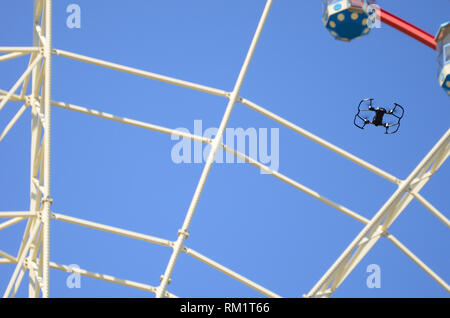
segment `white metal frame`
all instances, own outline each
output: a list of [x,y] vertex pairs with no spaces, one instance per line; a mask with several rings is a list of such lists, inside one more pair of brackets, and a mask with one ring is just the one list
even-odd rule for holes
[[[154,293],[158,297],[177,297],[167,290],[179,253],[185,253],[259,292],[268,297],[281,297],[273,292],[192,249],[185,246],[185,241],[189,235],[189,228],[217,151],[221,148],[248,163],[364,224],[363,229],[342,254],[305,297],[329,297],[334,292],[381,237],[385,237],[396,246],[448,292],[450,288],[448,284],[425,264],[388,231],[394,221],[414,198],[448,227],[450,223],[448,219],[423,197],[419,192],[450,155],[450,128],[406,179],[402,180],[330,143],[239,95],[240,90],[272,4],[273,0],[267,0],[254,36],[233,90],[230,92],[74,53],[52,48],[52,0],[34,0],[33,47],[0,47],[0,62],[30,54],[29,66],[9,91],[0,90],[0,112],[8,101],[18,101],[24,103],[0,134],[0,142],[5,138],[19,118],[30,106],[32,115],[31,159],[30,164],[30,211],[10,211],[0,212],[0,219],[9,219],[0,224],[0,231],[27,219],[27,223],[18,254],[14,256],[0,250],[0,264],[15,264],[14,271],[2,297],[14,297],[27,271],[29,276],[29,297],[49,297],[50,268],[68,272],[76,272],[81,275]],[[173,241],[102,224],[76,218],[51,211],[50,173],[51,151],[51,106],[78,112],[159,132],[178,136],[211,145],[211,150],[177,239]],[[241,153],[222,144],[221,140],[234,107],[238,103],[244,105],[393,183],[399,186],[392,196],[370,220],[340,204],[336,203],[294,180]],[[96,110],[63,102],[51,100],[51,70],[52,54],[171,84],[227,98],[228,104],[215,138],[211,139],[132,119],[121,117]],[[159,286],[153,286],[50,262],[50,228],[51,220],[66,222],[172,248],[172,253]],[[31,92],[27,93],[30,80]]]

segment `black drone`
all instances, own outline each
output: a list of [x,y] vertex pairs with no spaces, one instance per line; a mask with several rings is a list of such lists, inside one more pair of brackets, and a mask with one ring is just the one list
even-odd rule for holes
[[[404,114],[404,108],[400,105],[394,102],[394,107],[390,110],[380,107],[374,107],[372,103],[374,99],[370,98],[368,99],[363,99],[360,103],[358,107],[358,111],[354,118],[354,125],[362,130],[368,124],[376,126],[382,126],[386,129],[385,134],[392,134],[397,132],[400,126],[400,121]],[[371,115],[374,113],[373,118]]]

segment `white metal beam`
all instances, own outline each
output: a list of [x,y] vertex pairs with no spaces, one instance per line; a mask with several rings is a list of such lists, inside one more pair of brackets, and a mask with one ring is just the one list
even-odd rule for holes
[[240,98],[239,101],[244,105],[279,123],[284,126],[299,134],[340,155],[376,174],[395,184],[399,184],[401,180],[381,169],[336,146],[325,140],[319,137],[283,118],[267,110],[251,101],[244,98]]
[[412,252],[405,246],[394,236],[391,234],[387,234],[386,237],[406,255],[432,278],[448,292],[450,292],[450,288],[448,284],[424,263]]
[[0,218],[19,218],[32,217],[36,215],[36,212],[24,211],[3,211],[5,212],[0,212]]
[[13,262],[17,262],[17,259],[13,256],[1,250],[0,251],[0,256],[4,257],[4,258],[9,260]]
[[54,52],[56,55],[91,64],[139,76],[152,79],[163,82],[211,94],[224,97],[228,97],[229,93],[223,90],[218,89],[174,78],[142,70],[135,68],[122,65],[115,63],[110,62],[95,58],[89,57],[74,53],[63,50],[55,49]]
[[448,227],[450,227],[450,221],[438,210],[421,195],[419,194],[421,193],[412,192],[411,194],[424,206],[434,215],[442,222]]
[[7,125],[4,129],[0,135],[0,142],[2,141],[11,129],[23,114],[27,108],[27,105],[25,104],[20,107],[20,108]]
[[22,268],[24,262],[29,249],[32,242],[37,233],[38,233],[40,225],[39,223],[35,223],[33,229],[32,229],[27,241],[24,246],[24,248],[21,255],[19,255],[15,269],[11,277],[8,285],[4,293],[3,298],[8,298],[15,283],[17,277]]
[[[21,97],[21,96],[16,94],[12,94],[10,98],[8,99],[11,101],[20,101],[24,102],[25,101],[25,97]],[[0,100],[3,100],[8,93],[8,91],[1,89],[0,90]]]
[[189,227],[208,176],[218,149],[221,144],[222,138],[233,109],[239,97],[239,93],[262,31],[273,1],[271,0],[267,0],[265,7],[246,57],[233,90],[229,98],[228,104],[217,133],[211,145],[211,149],[206,162],[187,213],[182,227],[178,232],[178,237],[173,248],[173,251],[166,269],[162,277],[161,283],[156,294],[158,298],[162,297],[164,294],[168,284],[178,256],[182,249],[184,242],[188,235]]
[[[51,268],[63,271],[70,273],[76,273],[87,277],[121,285],[138,289],[154,293],[156,292],[156,287],[149,285],[129,280],[122,279],[109,275],[92,272],[83,269],[75,268],[65,265],[58,264],[53,262],[50,263]],[[165,296],[171,298],[177,298],[175,295],[166,291]]]
[[43,57],[39,54],[35,59],[27,68],[25,71],[8,92],[2,99],[0,102],[0,111],[2,110],[5,105],[9,100],[14,93],[16,92],[19,87],[34,68],[41,59]]
[[23,53],[27,53],[38,52],[40,48],[36,47],[8,47],[0,46],[0,53],[11,53],[11,52],[15,53],[19,52]]
[[106,225],[69,216],[58,213],[52,213],[55,220],[63,221],[69,223],[98,230],[107,232],[119,235],[126,237],[132,238],[147,242],[169,247],[173,245],[171,241],[148,235],[139,233],[132,231],[123,229],[116,227]]
[[65,109],[74,111],[97,117],[114,121],[134,126],[151,130],[192,140],[205,143],[210,143],[212,140],[204,137],[182,132],[178,130],[164,127],[128,118],[124,117],[117,116],[112,114],[84,107],[57,101],[52,101],[52,105]]
[[11,52],[13,53],[5,54],[0,56],[0,62],[15,58],[29,54],[26,52]]
[[223,273],[227,275],[249,287],[259,292],[268,297],[276,298],[280,298],[281,296],[256,283],[237,273],[218,263],[211,259],[192,249],[184,247],[183,252],[191,256],[202,262]]
[[2,223],[0,223],[0,230],[2,230],[8,227],[18,223],[26,219],[25,217],[16,217],[12,219],[4,222]]
[[[381,235],[385,234],[392,223],[399,215],[410,201],[408,197],[402,202],[401,198],[409,195],[404,193],[409,190],[411,183],[415,178],[420,177],[419,173],[424,174],[424,168],[432,163],[436,156],[443,147],[447,147],[450,141],[450,128],[413,171],[406,180],[401,183],[396,191],[358,235],[307,295],[307,297],[322,297],[325,292],[328,297],[341,284],[353,269],[379,239]],[[417,188],[421,188],[429,179],[429,178],[416,184],[412,190],[413,192]]]

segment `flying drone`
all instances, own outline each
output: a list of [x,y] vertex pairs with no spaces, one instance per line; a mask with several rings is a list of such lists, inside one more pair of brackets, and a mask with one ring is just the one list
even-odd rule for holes
[[400,105],[394,102],[394,106],[391,110],[381,107],[373,107],[373,98],[362,99],[358,106],[358,111],[354,118],[354,125],[362,130],[368,124],[376,126],[382,126],[386,129],[385,134],[392,134],[397,132],[400,126],[400,121],[404,114],[404,108]]

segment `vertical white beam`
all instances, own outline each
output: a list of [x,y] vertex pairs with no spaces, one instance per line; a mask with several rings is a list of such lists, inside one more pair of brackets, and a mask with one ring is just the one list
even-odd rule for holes
[[259,39],[264,25],[271,7],[273,0],[267,0],[265,7],[246,57],[233,90],[229,98],[228,104],[217,133],[212,143],[210,152],[203,170],[187,213],[182,227],[178,232],[178,237],[173,247],[173,251],[160,285],[155,297],[159,298],[164,295],[176,261],[181,251],[188,234],[189,227],[197,206],[207,178],[212,167],[217,150],[221,144],[223,135],[235,104],[239,97],[239,93]]
[[51,133],[51,72],[52,38],[52,0],[46,0],[45,5],[45,34],[46,40],[44,48],[45,66],[45,72],[44,89],[45,95],[44,99],[45,115],[45,130],[44,139],[45,143],[44,162],[44,197],[43,202],[44,206],[42,219],[43,223],[43,248],[42,252],[43,266],[43,283],[42,294],[44,298],[49,298],[49,286],[50,242],[50,226],[51,214],[50,209],[51,205],[50,186],[50,167]]
[[[39,189],[33,182],[37,176],[38,168],[40,165],[38,153],[38,150],[41,139],[42,130],[42,126],[39,121],[38,111],[36,105],[36,101],[40,86],[40,82],[37,81],[39,73],[42,73],[42,67],[38,64],[32,71],[31,79],[32,85],[30,97],[31,113],[31,126],[30,177],[30,211],[40,211],[40,196]],[[37,47],[40,43],[38,37],[35,26],[40,24],[40,18],[42,14],[43,2],[42,0],[34,0],[34,14],[32,26],[33,38],[33,45]],[[28,294],[29,298],[35,298],[38,288],[36,271],[29,270]],[[33,251],[32,255],[35,255],[35,252],[39,250],[40,246],[32,246]],[[36,262],[35,257],[32,257],[31,261]],[[40,220],[29,220],[29,221],[40,222]],[[39,237],[42,237],[42,233],[39,233]]]

